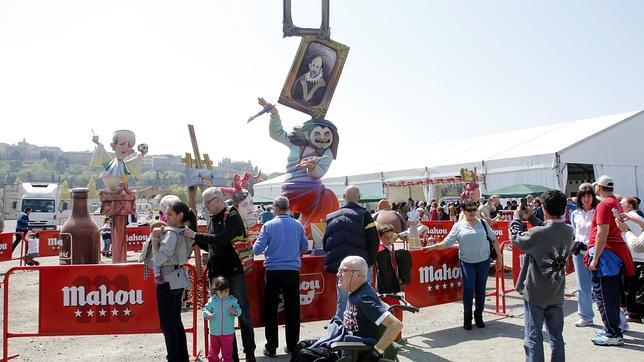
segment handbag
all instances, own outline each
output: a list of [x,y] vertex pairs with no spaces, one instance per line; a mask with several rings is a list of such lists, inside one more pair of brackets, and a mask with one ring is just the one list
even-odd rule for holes
[[490,235],[489,234],[489,226],[488,226],[486,221],[482,219],[481,221],[485,230],[486,234],[486,237],[489,243],[490,253],[490,259],[492,260],[496,260],[497,258],[496,248],[494,246],[495,241],[491,239]]

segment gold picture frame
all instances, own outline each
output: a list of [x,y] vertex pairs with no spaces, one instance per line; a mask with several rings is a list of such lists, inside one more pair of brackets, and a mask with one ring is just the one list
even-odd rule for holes
[[292,65],[281,92],[278,102],[284,105],[308,114],[315,118],[323,118],[327,112],[332,97],[336,87],[349,51],[349,47],[335,41],[315,36],[303,36]]

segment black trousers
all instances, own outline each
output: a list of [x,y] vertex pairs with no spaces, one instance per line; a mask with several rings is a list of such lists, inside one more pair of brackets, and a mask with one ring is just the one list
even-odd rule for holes
[[622,274],[611,276],[601,277],[597,271],[591,271],[592,288],[605,329],[607,337],[623,337],[620,327],[620,297],[622,293]]
[[277,317],[278,311],[279,293],[282,292],[284,303],[284,310],[286,317],[285,331],[286,337],[286,346],[288,350],[293,352],[299,340],[300,324],[300,301],[299,286],[300,284],[299,271],[285,270],[267,270],[265,274],[265,334],[267,342],[265,347],[270,351],[276,351],[278,344],[278,321]]
[[[15,240],[13,241],[12,248],[12,252],[14,251],[16,247],[20,242],[22,240],[20,235],[18,234],[15,235]],[[23,232],[24,235],[28,234],[27,233],[27,231],[15,231],[18,232]]]
[[644,316],[644,305],[637,303],[636,298],[637,293],[644,285],[644,263],[640,262],[635,262],[636,272],[634,277],[624,277],[625,301],[626,309],[629,316],[635,319],[642,319]]
[[164,335],[167,353],[167,361],[176,362],[189,362],[189,356],[187,346],[185,330],[181,318],[181,300],[184,288],[180,289],[171,290],[168,282],[157,286],[156,290],[157,294],[157,304],[161,329]]

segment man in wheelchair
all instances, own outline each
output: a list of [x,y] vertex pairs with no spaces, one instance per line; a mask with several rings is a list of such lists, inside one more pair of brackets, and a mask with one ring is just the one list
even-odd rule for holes
[[[388,311],[386,306],[382,303],[374,289],[367,282],[368,263],[360,256],[348,256],[342,262],[338,270],[338,287],[344,289],[350,294],[342,322],[334,318],[330,323],[324,336],[316,341],[310,340],[300,342],[294,350],[291,361],[305,362],[312,361],[336,361],[340,359],[344,359],[340,350],[354,350],[355,355],[351,360],[366,361],[378,361],[402,329],[403,325],[401,321]],[[343,342],[363,342],[362,347],[353,347],[351,343],[341,343]],[[385,327],[384,333],[378,330],[381,325]]]

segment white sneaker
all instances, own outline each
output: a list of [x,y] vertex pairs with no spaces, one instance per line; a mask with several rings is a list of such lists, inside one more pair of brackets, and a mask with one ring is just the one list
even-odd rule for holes
[[623,338],[619,337],[608,337],[604,335],[602,336],[598,336],[594,338],[590,340],[596,345],[603,346],[622,346],[624,345]]
[[591,326],[593,325],[593,321],[591,319],[590,321],[582,319],[579,319],[579,320],[575,322],[575,326],[578,327],[584,327]]

